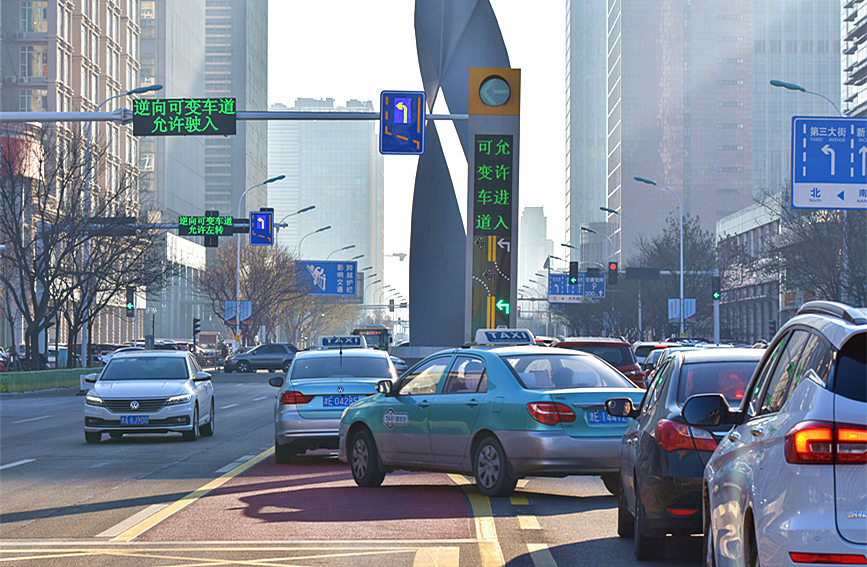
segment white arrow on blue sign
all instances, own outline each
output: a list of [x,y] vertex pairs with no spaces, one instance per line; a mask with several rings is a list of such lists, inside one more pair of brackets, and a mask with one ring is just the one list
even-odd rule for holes
[[794,116],[792,125],[792,208],[829,209],[867,209],[867,118],[807,117]]

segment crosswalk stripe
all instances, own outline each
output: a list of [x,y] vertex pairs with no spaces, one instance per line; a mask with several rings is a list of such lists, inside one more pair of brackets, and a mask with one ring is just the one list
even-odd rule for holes
[[459,557],[460,547],[449,546],[447,547],[423,547],[417,550],[413,563],[413,567],[459,567]]

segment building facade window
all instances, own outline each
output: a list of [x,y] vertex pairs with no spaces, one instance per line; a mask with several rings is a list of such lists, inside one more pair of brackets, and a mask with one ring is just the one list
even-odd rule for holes
[[47,46],[38,46],[22,46],[20,53],[20,75],[26,77],[38,77],[47,78],[48,74],[48,59]]
[[48,30],[48,0],[25,0],[21,2],[20,13],[21,17],[20,26],[20,32],[37,32],[46,33]]
[[19,111],[26,112],[42,112],[47,110],[48,104],[48,93],[47,89],[21,89],[19,96]]

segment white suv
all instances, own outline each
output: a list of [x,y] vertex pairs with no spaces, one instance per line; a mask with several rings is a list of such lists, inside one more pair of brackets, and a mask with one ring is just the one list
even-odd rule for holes
[[703,486],[705,565],[736,566],[825,564],[867,564],[867,364],[867,309],[850,307],[839,303],[816,301],[805,304],[775,337],[757,367],[739,411],[730,410],[724,398],[712,393],[688,399],[681,413],[688,424],[703,426],[726,423],[733,426],[711,457],[705,469]]

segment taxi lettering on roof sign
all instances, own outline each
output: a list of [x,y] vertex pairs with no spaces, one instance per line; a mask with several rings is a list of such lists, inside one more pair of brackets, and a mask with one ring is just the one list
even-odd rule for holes
[[327,349],[340,348],[367,348],[366,340],[362,336],[356,335],[350,336],[323,336],[320,340],[320,346]]
[[479,329],[476,334],[475,341],[478,344],[504,345],[535,344],[535,337],[529,329]]

